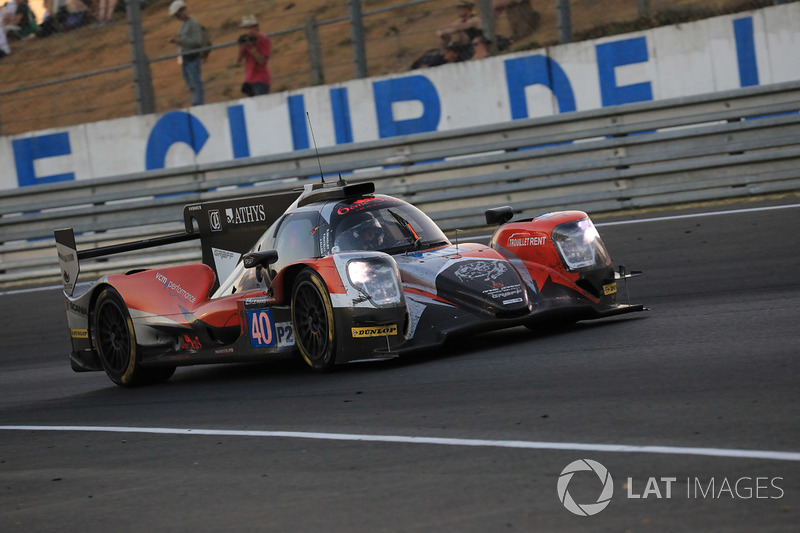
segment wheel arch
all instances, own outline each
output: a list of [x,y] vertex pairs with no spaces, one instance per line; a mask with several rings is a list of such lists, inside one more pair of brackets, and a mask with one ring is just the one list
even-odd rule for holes
[[[97,348],[94,327],[95,320],[96,306],[99,296],[105,289],[110,288],[115,290],[119,295],[119,291],[109,283],[103,282],[104,283],[99,283],[92,287],[88,309],[87,323],[87,327],[92,350],[96,356],[99,355]],[[120,296],[124,303],[124,298],[120,293]]]

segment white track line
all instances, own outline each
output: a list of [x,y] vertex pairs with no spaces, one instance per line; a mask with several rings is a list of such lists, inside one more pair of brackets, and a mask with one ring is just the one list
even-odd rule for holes
[[738,209],[725,211],[707,212],[679,215],[675,215],[642,219],[627,220],[621,221],[600,223],[594,224],[599,227],[606,226],[622,225],[674,220],[715,216],[733,214],[751,213],[783,209],[798,208],[800,204],[792,204],[788,205],[772,206],[752,208]]
[[410,436],[388,435],[372,435],[286,431],[253,431],[210,429],[157,428],[135,427],[77,426],[43,426],[0,426],[0,430],[33,431],[97,432],[158,434],[281,438],[294,438],[318,440],[376,442],[412,444],[527,449],[617,453],[640,453],[707,456],[713,457],[759,459],[786,461],[800,461],[800,452],[733,449],[684,447],[578,443],[471,439]]

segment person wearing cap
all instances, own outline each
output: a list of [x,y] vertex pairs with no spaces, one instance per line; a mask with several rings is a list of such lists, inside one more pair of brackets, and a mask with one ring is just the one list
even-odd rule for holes
[[442,46],[453,44],[464,46],[468,46],[473,38],[478,35],[482,34],[482,23],[480,17],[473,12],[474,3],[469,1],[460,1],[455,6],[458,18],[453,22],[437,30],[437,35],[442,41]]
[[251,96],[268,94],[270,90],[271,77],[268,68],[268,61],[271,50],[271,41],[267,36],[259,33],[259,23],[254,15],[245,15],[240,26],[246,32],[239,37],[238,41],[240,45],[237,63],[245,62],[245,83],[242,91]]
[[203,32],[200,23],[191,16],[184,0],[174,0],[169,7],[169,14],[182,22],[178,35],[169,38],[169,42],[179,44],[182,57],[181,65],[184,80],[190,92],[192,105],[202,105],[204,101],[204,90],[201,67],[202,61],[201,54],[193,51],[203,46]]

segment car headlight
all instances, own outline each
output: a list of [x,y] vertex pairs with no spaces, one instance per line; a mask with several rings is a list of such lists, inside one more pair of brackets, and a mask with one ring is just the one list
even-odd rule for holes
[[347,264],[347,273],[350,283],[372,301],[376,306],[381,307],[397,304],[401,301],[402,294],[399,282],[399,276],[396,266],[381,258],[351,259]]
[[568,268],[572,270],[578,270],[604,267],[611,264],[610,257],[594,225],[588,218],[565,223],[558,226],[552,231],[552,238]]

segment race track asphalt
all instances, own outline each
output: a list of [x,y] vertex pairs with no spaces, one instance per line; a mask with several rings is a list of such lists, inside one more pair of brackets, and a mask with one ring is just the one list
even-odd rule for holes
[[[630,283],[630,300],[647,304],[650,312],[536,333],[520,328],[456,340],[443,349],[420,352],[391,362],[353,365],[328,375],[314,375],[292,359],[258,364],[181,368],[167,384],[131,390],[118,389],[102,373],[76,374],[70,370],[64,305],[57,289],[0,293],[0,531],[538,531],[798,531],[800,511],[800,210],[796,199],[648,213],[595,220],[615,262],[646,273]],[[557,486],[564,467],[582,458],[599,462],[610,473],[610,504],[594,516],[575,516],[560,502]],[[605,485],[592,471],[561,478],[570,498],[579,505],[596,503]],[[170,429],[135,433],[126,428]],[[41,429],[12,429],[8,426],[37,426]],[[738,211],[706,217],[704,212]],[[785,208],[751,211],[779,204]]]

